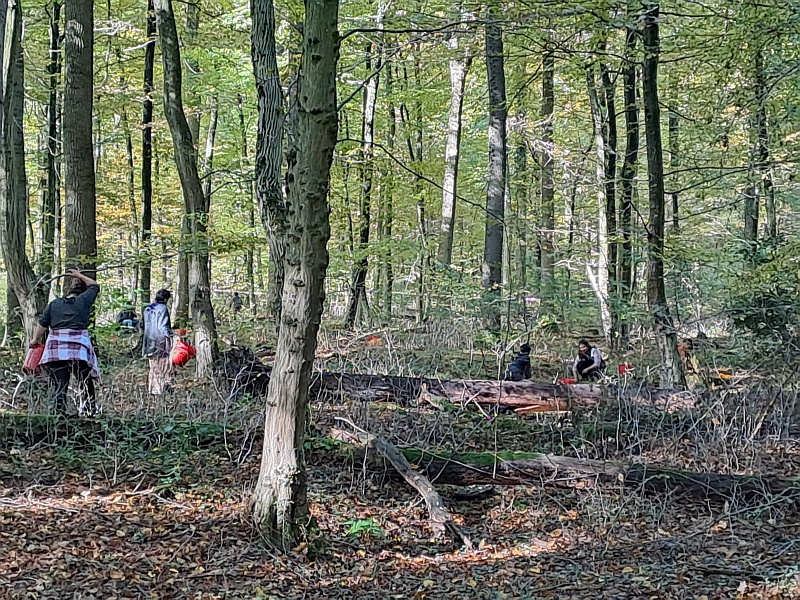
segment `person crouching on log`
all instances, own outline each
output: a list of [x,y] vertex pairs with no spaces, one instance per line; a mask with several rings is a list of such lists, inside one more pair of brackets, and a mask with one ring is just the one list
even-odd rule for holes
[[606,365],[601,353],[597,348],[593,347],[585,340],[580,340],[578,344],[578,353],[573,366],[573,370],[574,376],[577,381],[583,381],[588,380],[593,381],[597,381],[601,379]]
[[520,348],[520,352],[511,363],[507,369],[504,379],[517,382],[532,378],[531,377],[531,364],[529,355],[531,350],[530,344],[524,343]]
[[88,331],[91,309],[100,291],[100,287],[95,280],[74,269],[69,269],[66,274],[73,279],[65,297],[56,299],[49,303],[40,317],[33,342],[43,343],[46,337],[45,349],[41,361],[44,370],[48,375],[51,383],[56,411],[62,415],[66,415],[66,397],[71,377],[75,377],[79,384],[79,399],[86,399],[86,411],[91,417],[96,413],[95,390],[94,380],[100,377],[98,361]]

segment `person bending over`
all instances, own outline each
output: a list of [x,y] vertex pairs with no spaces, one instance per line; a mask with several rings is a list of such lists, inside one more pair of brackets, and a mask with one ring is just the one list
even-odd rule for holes
[[602,378],[603,372],[605,368],[605,362],[599,349],[590,345],[588,341],[584,340],[580,340],[578,344],[578,353],[573,366],[573,373],[577,381],[588,380],[596,381]]
[[75,377],[79,384],[79,397],[86,400],[87,412],[92,416],[96,410],[94,379],[99,379],[99,365],[88,331],[91,309],[100,291],[100,287],[95,280],[74,269],[69,269],[67,273],[72,279],[66,295],[49,303],[40,317],[33,342],[43,343],[46,337],[45,349],[41,361],[44,370],[49,376],[57,413],[66,415],[66,397],[71,377]]

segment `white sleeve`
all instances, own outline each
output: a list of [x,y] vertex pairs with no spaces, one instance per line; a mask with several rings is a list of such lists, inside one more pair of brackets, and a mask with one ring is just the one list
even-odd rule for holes
[[603,358],[598,348],[593,348],[591,353],[592,355],[593,362],[593,366],[598,367],[602,365]]

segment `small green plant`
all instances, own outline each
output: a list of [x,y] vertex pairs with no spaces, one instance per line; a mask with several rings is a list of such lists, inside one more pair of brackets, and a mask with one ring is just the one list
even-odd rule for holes
[[349,528],[346,533],[347,535],[355,538],[359,538],[364,536],[379,537],[383,537],[384,533],[382,529],[371,517],[367,519],[351,520],[344,523],[344,525],[349,526]]

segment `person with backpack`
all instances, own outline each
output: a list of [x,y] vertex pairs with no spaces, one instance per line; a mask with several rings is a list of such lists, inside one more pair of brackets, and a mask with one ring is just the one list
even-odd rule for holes
[[95,380],[99,379],[100,375],[98,362],[88,330],[93,305],[100,291],[100,286],[96,281],[76,269],[69,269],[66,274],[72,278],[66,295],[49,303],[40,317],[33,343],[46,343],[40,363],[50,379],[56,412],[62,415],[66,415],[66,397],[70,380],[73,376],[79,382],[79,400],[84,400],[87,413],[92,417],[96,411]]
[[174,334],[172,330],[170,316],[167,303],[171,298],[171,292],[165,289],[161,289],[156,293],[154,302],[145,308],[143,316],[144,330],[142,348],[142,356],[149,359],[148,392],[154,395],[160,395],[169,389],[172,381],[174,370],[170,355],[173,345]]
[[531,367],[530,354],[531,348],[529,344],[525,343],[520,348],[520,352],[510,364],[506,371],[505,380],[518,382],[526,379],[530,379],[531,375]]
[[605,371],[606,364],[599,349],[590,345],[588,341],[584,340],[580,340],[578,344],[578,354],[573,365],[573,371],[576,381],[590,380],[597,381],[601,379]]

